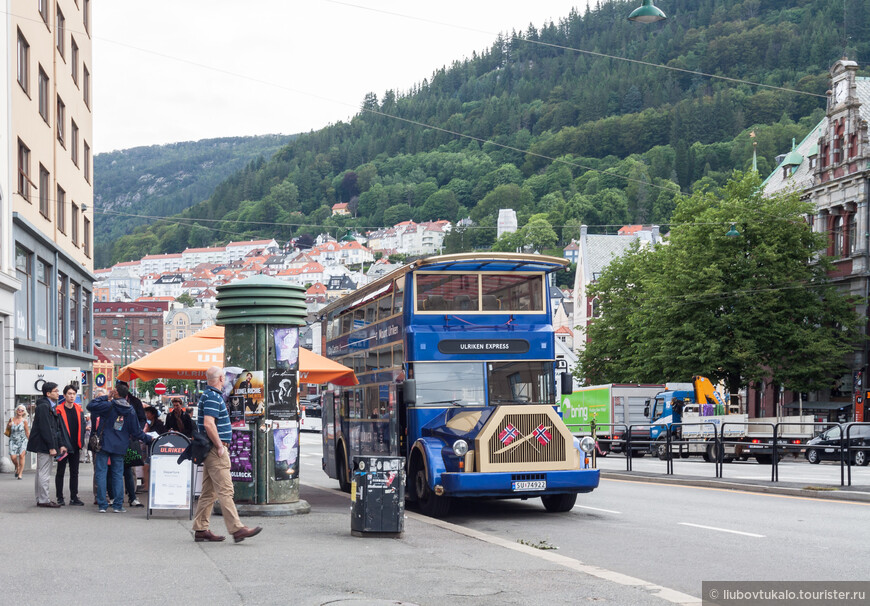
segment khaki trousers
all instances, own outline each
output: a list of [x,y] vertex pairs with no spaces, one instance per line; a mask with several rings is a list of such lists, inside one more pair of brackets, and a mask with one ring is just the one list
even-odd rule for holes
[[234,488],[230,473],[230,461],[228,449],[224,447],[222,456],[218,456],[214,447],[203,462],[203,471],[202,490],[198,503],[193,524],[193,531],[208,530],[213,507],[215,501],[219,501],[227,531],[232,534],[243,528],[234,501]]

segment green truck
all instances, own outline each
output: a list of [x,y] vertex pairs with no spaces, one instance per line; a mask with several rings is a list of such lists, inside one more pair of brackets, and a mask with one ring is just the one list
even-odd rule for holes
[[625,427],[618,424],[628,425],[650,423],[644,414],[646,403],[666,388],[666,384],[605,384],[576,388],[572,394],[562,395],[560,399],[560,407],[563,420],[573,434],[578,436],[591,435],[592,424],[594,420],[599,446],[602,454],[607,454],[611,449],[611,438],[625,434]]

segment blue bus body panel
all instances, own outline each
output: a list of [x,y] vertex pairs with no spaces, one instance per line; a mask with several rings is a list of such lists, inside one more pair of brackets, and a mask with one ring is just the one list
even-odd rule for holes
[[[586,493],[592,491],[599,486],[600,472],[596,469],[579,470],[530,472],[508,472],[486,473],[466,472],[460,473],[446,472],[441,474],[440,480],[447,496],[492,497],[506,497],[521,498],[563,493]],[[512,482],[519,477],[531,476],[546,479],[547,490],[535,491],[512,491]]]

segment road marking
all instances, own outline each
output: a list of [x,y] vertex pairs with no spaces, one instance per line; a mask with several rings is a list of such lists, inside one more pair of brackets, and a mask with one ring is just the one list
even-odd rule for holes
[[649,482],[611,478],[601,478],[601,481],[663,486],[667,487],[714,491],[741,494],[753,496],[800,500],[839,504],[854,505],[870,507],[870,502],[854,501],[850,500],[826,499],[793,495],[785,495],[750,491],[746,490],[723,488],[717,488],[702,486],[696,486],[672,483],[656,482]]
[[765,538],[765,535],[758,534],[715,527],[696,524],[690,523],[678,523],[681,525],[698,528],[717,531],[735,534],[757,538]]
[[574,508],[585,509],[602,512],[616,514],[621,514],[622,512],[606,509],[597,508],[593,507],[579,505],[575,505]]
[[[522,553],[592,576],[621,585],[635,587],[668,602],[684,606],[701,606],[702,599],[634,577],[600,567],[582,563],[580,560],[542,550],[448,522],[405,510],[406,517],[487,543]],[[333,488],[327,488],[305,483],[301,483],[305,486],[350,498],[350,495]]]

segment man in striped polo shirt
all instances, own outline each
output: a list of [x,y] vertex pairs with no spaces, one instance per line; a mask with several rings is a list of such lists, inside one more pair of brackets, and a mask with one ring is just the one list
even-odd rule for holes
[[262,527],[248,528],[241,523],[234,501],[234,489],[230,471],[230,461],[228,449],[232,436],[232,431],[228,410],[222,396],[222,387],[225,380],[225,375],[222,369],[212,365],[205,373],[208,385],[199,402],[200,410],[197,421],[198,431],[206,433],[213,446],[203,463],[203,474],[202,489],[193,523],[195,542],[214,542],[226,540],[224,536],[216,535],[209,530],[210,518],[215,500],[220,501],[221,509],[228,532],[233,535],[235,543],[261,533]]

